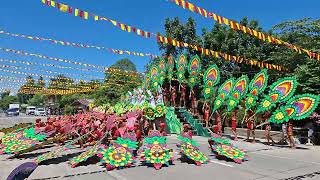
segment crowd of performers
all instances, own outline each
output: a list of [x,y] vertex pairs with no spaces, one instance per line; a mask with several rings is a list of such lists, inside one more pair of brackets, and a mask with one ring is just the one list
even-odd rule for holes
[[[238,140],[237,129],[238,126],[245,127],[247,128],[247,135],[245,141],[255,143],[256,141],[255,130],[258,125],[265,130],[265,136],[268,145],[275,145],[275,142],[272,138],[270,133],[271,129],[271,124],[269,120],[272,114],[270,111],[266,111],[258,115],[254,113],[250,108],[241,120],[240,113],[239,115],[240,110],[244,111],[245,107],[245,100],[242,101],[239,106],[235,108],[229,113],[223,113],[223,110],[217,110],[213,112],[211,110],[211,105],[206,101],[203,102],[202,105],[198,106],[200,104],[196,94],[197,90],[195,88],[191,89],[188,89],[189,96],[187,98],[187,84],[180,84],[176,85],[164,86],[162,89],[163,94],[164,104],[169,105],[175,107],[183,107],[189,109],[192,114],[200,119],[202,119],[205,127],[213,129],[214,132],[222,136],[223,126],[227,126],[231,127],[231,131],[236,142]],[[286,141],[288,139],[291,148],[296,148],[293,133],[293,120],[289,120],[287,123],[283,124],[283,139],[280,141]],[[261,124],[257,124],[258,120]],[[252,137],[252,140],[249,138]],[[241,122],[240,124],[237,122]]]

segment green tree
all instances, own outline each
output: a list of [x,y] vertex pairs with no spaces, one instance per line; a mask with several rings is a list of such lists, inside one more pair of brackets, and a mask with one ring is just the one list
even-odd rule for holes
[[105,82],[104,86],[99,88],[93,95],[96,105],[100,105],[108,103],[116,103],[119,99],[121,95],[129,91],[130,91],[140,85],[142,81],[142,79],[136,70],[136,68],[135,64],[131,61],[129,59],[125,58],[118,61],[114,64],[109,67],[113,69],[111,69],[107,70],[106,73],[105,78]]
[[[272,54],[272,58],[276,61],[280,61],[287,67],[294,70],[290,74],[296,76],[300,85],[298,89],[297,88],[298,93],[309,93],[320,94],[320,62],[316,60],[311,59],[304,54],[299,54],[290,49],[283,47],[279,47],[277,51]],[[314,20],[310,18],[305,18],[300,20],[294,21],[290,21],[284,22],[274,26],[272,30],[276,32],[276,34],[280,39],[310,50],[319,54],[320,52],[320,19]]]
[[40,94],[35,94],[32,98],[27,101],[27,104],[31,106],[40,106],[44,105],[44,95]]
[[5,110],[9,108],[9,104],[18,103],[18,98],[15,96],[7,95],[3,97],[0,101],[0,109]]

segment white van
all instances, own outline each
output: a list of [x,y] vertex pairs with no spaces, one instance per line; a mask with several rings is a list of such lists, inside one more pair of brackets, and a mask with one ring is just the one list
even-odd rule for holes
[[36,108],[35,113],[36,116],[46,116],[46,112],[45,108],[41,107],[42,108]]
[[26,115],[35,115],[36,107],[34,106],[28,106],[26,109]]

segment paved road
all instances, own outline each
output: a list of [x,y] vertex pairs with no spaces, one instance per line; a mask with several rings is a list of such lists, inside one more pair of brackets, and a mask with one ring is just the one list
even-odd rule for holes
[[[199,137],[195,137],[201,146],[202,151],[209,155],[211,162],[200,167],[190,164],[182,163],[178,160],[175,161],[175,165],[169,167],[165,167],[160,170],[156,170],[153,168],[142,166],[138,163],[136,167],[108,172],[100,164],[91,164],[75,168],[71,168],[67,162],[68,158],[75,156],[76,151],[72,150],[65,152],[67,154],[61,158],[51,161],[49,165],[41,165],[32,173],[29,179],[42,179],[46,178],[55,179],[66,179],[70,180],[81,179],[93,179],[97,180],[102,179],[131,180],[142,180],[146,179],[159,180],[171,179],[176,180],[186,180],[190,179],[199,180],[211,180],[216,179],[225,180],[264,180],[283,179],[295,177],[301,177],[299,179],[320,179],[320,148],[315,146],[312,147],[302,146],[298,149],[292,150],[285,147],[271,147],[259,143],[253,144],[241,141],[233,143],[249,151],[250,159],[242,164],[236,164],[233,162],[227,162],[223,160],[217,160],[208,149],[207,138]],[[15,167],[23,162],[31,161],[35,157],[34,153],[20,159],[6,160],[6,156],[0,156],[0,177],[6,177]],[[168,136],[169,147],[177,151],[175,144],[177,141],[176,136]],[[52,149],[42,149],[35,153],[50,151]],[[311,177],[302,178],[302,175],[307,175]],[[179,158],[178,154],[175,154],[175,159]]]
[[25,123],[33,122],[34,123],[37,118],[40,118],[44,120],[46,119],[46,117],[40,116],[34,116],[30,115],[30,116],[20,113],[20,115],[18,116],[14,116],[8,117],[4,115],[6,114],[1,113],[0,116],[0,128],[10,127],[16,125],[14,124]]

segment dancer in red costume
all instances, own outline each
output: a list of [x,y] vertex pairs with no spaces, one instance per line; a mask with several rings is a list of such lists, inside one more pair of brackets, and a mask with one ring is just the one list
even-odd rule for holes
[[217,111],[215,112],[216,126],[215,130],[217,134],[221,136],[222,134],[222,121],[220,113]]
[[236,109],[235,108],[232,112],[231,121],[231,129],[234,136],[234,140],[237,141],[237,133],[236,129],[237,125],[237,114],[238,110]]
[[191,101],[192,114],[193,113],[195,116],[197,113],[197,104],[195,92],[194,93],[193,89],[191,89],[189,98]]
[[203,118],[205,122],[207,128],[209,125],[209,119],[210,111],[210,107],[207,102],[205,102],[202,109],[203,113],[204,113]]
[[248,113],[245,118],[245,122],[247,123],[247,137],[246,141],[249,141],[250,135],[251,133],[253,138],[252,144],[253,143],[255,143],[255,124],[254,126],[255,121],[251,119],[255,118],[253,116],[254,114],[252,110],[249,110]]
[[[269,122],[268,121],[271,116],[271,115],[270,111],[266,111],[264,114],[263,118],[266,124],[265,130],[265,134],[267,141],[268,145],[272,145],[276,144],[275,143],[271,136],[270,135],[271,126]],[[270,139],[272,143],[273,144],[270,144]]]
[[290,148],[294,149],[296,148],[293,136],[293,127],[292,120],[289,120],[287,124],[287,133],[290,144]]
[[176,87],[174,86],[172,86],[172,92],[170,102],[171,100],[171,106],[175,107],[176,91]]
[[181,83],[181,88],[180,103],[180,107],[185,107],[185,103],[186,91],[186,87],[182,84]]

